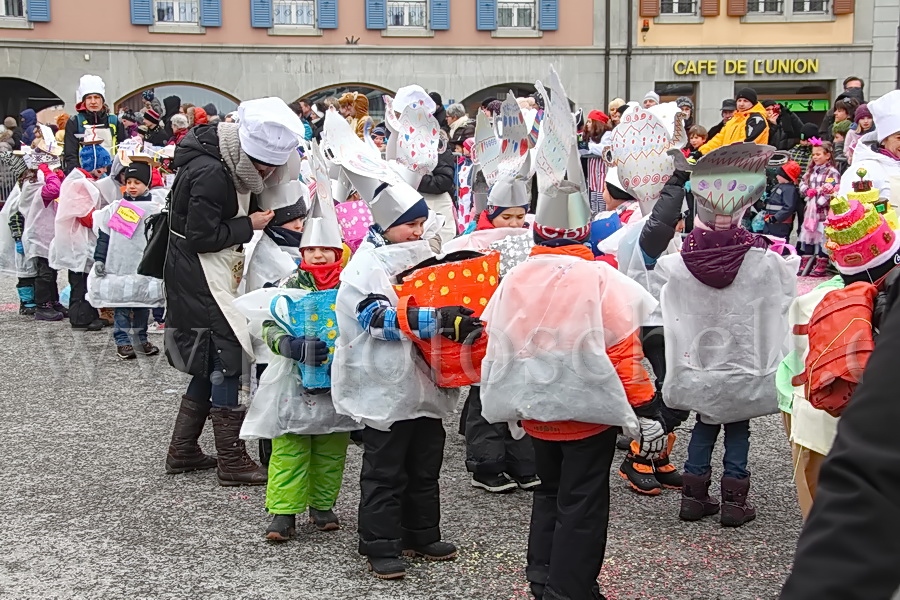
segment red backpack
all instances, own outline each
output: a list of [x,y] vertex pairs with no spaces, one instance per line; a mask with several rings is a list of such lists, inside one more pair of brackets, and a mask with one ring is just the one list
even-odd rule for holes
[[805,361],[805,371],[791,380],[794,386],[803,385],[806,397],[813,407],[823,410],[838,418],[846,407],[856,386],[859,382],[874,347],[873,326],[873,313],[878,286],[865,282],[855,282],[842,289],[829,291],[813,312],[808,325],[795,325],[794,330],[795,335],[809,335],[809,351]]

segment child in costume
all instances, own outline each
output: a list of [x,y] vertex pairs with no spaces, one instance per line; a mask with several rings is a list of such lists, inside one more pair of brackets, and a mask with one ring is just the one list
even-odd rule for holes
[[[540,485],[534,491],[526,570],[532,593],[538,599],[601,598],[597,582],[605,553],[609,511],[609,470],[615,452],[616,426],[622,426],[639,439],[642,454],[655,458],[664,447],[666,438],[652,384],[641,364],[643,356],[637,334],[640,324],[657,303],[639,285],[606,264],[595,262],[589,247],[590,206],[576,148],[575,126],[556,72],[551,72],[551,91],[543,127],[564,133],[557,140],[539,140],[536,155],[539,192],[532,255],[505,275],[482,317],[488,329],[488,347],[482,369],[482,396],[484,416],[488,422],[515,424],[518,420],[533,442]],[[569,155],[562,172],[553,170],[543,153]]]
[[801,171],[805,173],[811,161],[812,155],[812,140],[817,139],[818,131],[817,125],[813,123],[807,123],[802,126],[800,134],[800,140],[797,145],[792,148],[789,153],[791,158],[801,167]]
[[755,510],[747,501],[750,484],[748,463],[750,419],[778,411],[772,390],[787,331],[787,312],[796,290],[796,257],[785,259],[768,249],[768,240],[739,227],[744,211],[763,194],[766,183],[765,168],[774,147],[741,142],[714,150],[698,162],[689,178],[697,203],[695,227],[686,239],[681,252],[660,257],[652,274],[661,283],[660,294],[666,341],[667,374],[662,392],[669,407],[697,411],[697,418],[688,447],[688,456],[684,469],[680,518],[692,522],[720,512],[719,501],[709,495],[712,453],[719,432],[724,426],[724,471],[721,481],[722,500],[721,525],[737,527],[755,518]]
[[429,227],[429,210],[422,196],[400,178],[374,149],[368,149],[336,113],[328,112],[323,138],[363,199],[369,204],[375,222],[368,236],[343,271],[336,306],[339,335],[334,357],[332,392],[336,410],[366,425],[362,433],[364,451],[359,514],[359,550],[378,579],[403,578],[406,565],[400,554],[435,560],[453,560],[457,554],[455,545],[440,540],[439,473],[442,461],[445,433],[440,419],[454,410],[457,395],[436,386],[412,342],[400,331],[399,318],[406,318],[413,335],[425,340],[440,335],[454,341],[475,340],[482,331],[481,322],[462,306],[435,309],[427,307],[409,308],[404,315],[398,315],[395,276],[433,256],[427,235],[437,235],[436,227]]
[[[34,259],[26,259],[22,238],[25,227],[25,221],[21,208],[23,187],[30,183],[37,181],[37,171],[28,168],[23,157],[20,153],[7,152],[0,155],[0,159],[15,183],[0,213],[0,225],[3,229],[0,233],[3,253],[0,257],[2,271],[17,277],[16,291],[20,300],[19,315],[36,316],[37,307],[34,299],[37,270]],[[31,185],[31,196],[41,188]],[[55,317],[57,311],[53,311],[50,316]]]
[[874,205],[852,198],[837,197],[832,201],[825,229],[826,247],[840,274],[793,301],[789,316],[792,334],[792,351],[780,365],[777,377],[779,404],[791,446],[799,505],[804,519],[808,518],[817,491],[820,468],[834,441],[839,416],[864,371],[873,347],[872,338],[883,320],[878,313],[879,301],[896,280],[898,271],[894,268],[900,261],[900,238]]
[[815,266],[809,276],[814,277],[825,277],[828,264],[828,257],[824,250],[824,223],[827,216],[829,201],[839,190],[841,175],[834,165],[832,143],[825,141],[814,141],[811,162],[800,183],[799,189],[801,196],[806,196],[806,206],[803,218],[803,224],[799,237],[801,244],[800,253],[802,258],[798,273],[802,275],[808,272],[814,256],[816,256]]
[[154,201],[149,190],[152,166],[149,157],[132,156],[130,164],[124,169],[125,187],[123,198],[100,210],[93,213],[93,228],[97,238],[93,255],[94,263],[87,280],[88,299],[93,307],[109,307],[114,309],[114,322],[113,335],[117,348],[117,357],[124,360],[136,359],[137,355],[150,356],[159,354],[159,348],[148,341],[147,332],[151,308],[160,307],[164,304],[162,280],[137,273],[147,242],[144,231],[146,219],[160,212],[162,207]]
[[630,222],[640,217],[638,202],[633,196],[624,190],[618,176],[618,167],[612,167],[607,170],[604,185],[604,200],[607,210],[599,213],[593,218],[591,225],[591,247],[596,257],[605,256],[612,266],[617,266],[614,256],[605,254],[599,248],[598,244]]
[[763,230],[764,234],[782,238],[787,242],[794,227],[794,217],[798,207],[799,197],[797,186],[801,171],[799,165],[792,160],[779,167],[776,176],[777,184],[767,197],[765,209],[765,224]]
[[[266,493],[266,510],[275,515],[266,532],[267,539],[279,541],[290,539],[294,535],[296,515],[309,510],[309,520],[321,531],[339,530],[339,520],[332,510],[340,491],[350,431],[360,428],[353,420],[335,414],[329,388],[306,389],[301,379],[298,397],[288,398],[287,402],[295,406],[289,409],[279,406],[280,423],[286,432],[273,439]],[[305,290],[313,293],[338,288],[342,266],[343,245],[330,194],[323,194],[314,202],[299,243],[301,261],[298,269],[278,287]],[[273,353],[307,365],[319,366],[329,358],[329,349],[325,341],[313,336],[295,336],[274,321],[265,321],[262,331],[263,339]],[[321,406],[322,412],[314,422],[308,417],[313,414],[306,406]]]

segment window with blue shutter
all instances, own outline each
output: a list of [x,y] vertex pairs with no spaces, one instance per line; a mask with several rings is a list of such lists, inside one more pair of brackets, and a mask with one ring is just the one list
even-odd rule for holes
[[367,29],[380,30],[386,29],[387,25],[386,10],[386,4],[385,0],[365,0],[365,20]]
[[338,29],[338,0],[318,0],[317,5],[317,25],[319,29]]
[[559,0],[538,0],[539,6],[539,14],[538,18],[539,30],[544,31],[554,31],[558,30],[558,8]]
[[130,9],[131,23],[134,25],[154,25],[153,6],[152,0],[130,0]]
[[251,26],[255,28],[269,28],[273,27],[273,9],[272,0],[250,0]]
[[431,0],[430,11],[430,29],[435,30],[450,30],[450,0]]
[[27,15],[28,21],[35,22],[50,22],[50,0],[28,0],[27,5]]
[[492,31],[497,29],[497,0],[476,0],[476,29],[482,31]]
[[222,0],[200,0],[200,17],[199,21],[201,26],[206,27],[221,27],[222,23],[222,15],[221,4]]

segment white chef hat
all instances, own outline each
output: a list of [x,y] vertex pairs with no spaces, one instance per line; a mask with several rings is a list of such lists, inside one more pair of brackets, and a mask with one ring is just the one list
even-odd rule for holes
[[875,125],[877,138],[880,143],[889,136],[900,131],[900,90],[894,90],[869,103],[866,105],[871,112]]
[[102,78],[96,75],[86,74],[81,77],[76,94],[76,103],[79,103],[83,102],[85,96],[92,94],[98,94],[105,99],[106,97],[105,84]]
[[269,166],[281,166],[287,163],[291,155],[299,146],[299,141],[305,130],[301,121],[281,98],[269,97],[242,102],[238,108],[239,126],[239,137],[242,150],[256,162]]

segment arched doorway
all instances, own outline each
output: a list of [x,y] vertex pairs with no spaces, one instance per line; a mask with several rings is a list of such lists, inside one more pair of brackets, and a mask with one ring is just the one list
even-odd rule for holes
[[376,123],[380,122],[384,120],[385,108],[383,98],[384,94],[391,95],[395,93],[383,87],[360,83],[345,83],[318,89],[300,98],[309,100],[312,103],[319,102],[331,97],[338,98],[344,94],[350,92],[357,92],[365,94],[369,101],[369,114]]
[[24,109],[31,108],[38,112],[50,107],[58,107],[66,103],[54,93],[41,85],[23,79],[6,77],[0,77],[0,111],[2,111],[2,117],[13,116],[17,118]]
[[209,86],[184,82],[167,82],[143,87],[123,97],[116,102],[115,109],[126,108],[141,113],[145,107],[142,93],[150,89],[161,104],[166,97],[175,96],[180,99],[180,104],[189,103],[202,108],[212,103],[216,110],[216,114],[222,116],[237,109],[240,100],[225,92]]
[[[534,95],[537,91],[534,85],[530,83],[506,83],[492,86],[482,89],[468,96],[461,102],[466,109],[468,114],[473,115],[480,109],[482,101],[488,98],[494,98],[502,101],[506,99],[508,91],[511,91],[516,98],[525,97]],[[574,103],[569,99],[570,109],[574,110]]]

